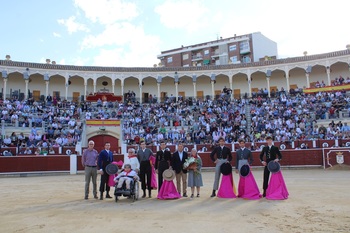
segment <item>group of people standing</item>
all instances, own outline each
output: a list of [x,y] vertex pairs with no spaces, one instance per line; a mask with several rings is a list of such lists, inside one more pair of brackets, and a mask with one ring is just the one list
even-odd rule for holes
[[[158,188],[158,199],[173,199],[183,197],[188,197],[187,192],[188,186],[191,190],[191,197],[192,199],[196,188],[196,197],[200,197],[200,187],[204,185],[201,174],[202,160],[194,147],[190,153],[186,152],[182,143],[178,143],[177,151],[172,154],[166,147],[166,143],[161,141],[160,150],[156,152],[155,157],[151,149],[147,148],[145,142],[141,140],[140,147],[136,153],[132,147],[128,151],[127,162],[125,163],[138,173],[140,179],[142,192],[142,198],[147,197],[152,198],[152,189]],[[236,151],[237,156],[235,166],[236,173],[240,173],[240,179],[238,189],[238,197],[254,199],[265,197],[270,194],[276,195],[275,191],[283,193],[281,198],[274,199],[287,199],[288,193],[280,170],[276,171],[276,179],[273,174],[270,180],[270,171],[269,167],[279,167],[279,161],[283,158],[278,148],[272,145],[272,138],[267,136],[266,140],[268,145],[264,147],[260,154],[260,161],[264,167],[263,184],[263,194],[261,195],[253,175],[250,169],[253,159],[251,151],[245,147],[245,141],[240,139],[239,143],[240,149]],[[94,199],[98,199],[97,194],[97,166],[101,175],[100,192],[100,200],[103,200],[104,193],[106,190],[106,198],[112,198],[109,194],[110,188],[108,184],[109,176],[105,170],[107,165],[113,162],[113,154],[109,149],[111,143],[105,143],[105,149],[98,153],[94,148],[94,142],[89,140],[89,147],[83,152],[82,159],[82,164],[85,169],[85,199],[88,199],[90,181],[92,178]],[[236,197],[236,192],[232,174],[232,156],[231,149],[225,146],[224,138],[220,138],[218,146],[214,148],[210,155],[211,160],[215,163],[215,174],[212,194],[211,197]],[[269,190],[269,182],[274,182],[273,186],[275,190]],[[173,172],[173,178],[163,177],[163,173],[169,176]],[[176,188],[172,180],[172,179],[176,179]],[[158,174],[158,183],[156,180],[155,174]],[[220,184],[220,177],[223,173],[222,179]],[[228,172],[224,173],[225,167]]]

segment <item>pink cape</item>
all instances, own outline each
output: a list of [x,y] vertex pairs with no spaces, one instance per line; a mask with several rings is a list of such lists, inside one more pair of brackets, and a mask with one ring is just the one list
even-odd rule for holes
[[110,187],[114,187],[116,183],[114,182],[114,178],[119,174],[115,174],[113,175],[109,175],[108,186]]
[[[114,187],[116,183],[114,182],[114,178],[119,174],[117,173],[113,175],[109,175],[108,186],[110,187]],[[123,163],[122,161],[114,162],[116,161],[112,162],[112,164],[114,164],[118,166],[118,167],[122,167]]]
[[236,193],[235,185],[234,184],[233,177],[232,173],[228,175],[223,175],[222,178],[219,190],[218,191],[217,197],[222,198],[235,198],[237,197],[235,193]]
[[151,168],[151,173],[152,171],[151,178],[151,188],[153,189],[157,189],[157,178],[154,166],[156,159],[154,156],[150,156]]
[[[115,185],[114,179],[117,175],[118,177],[118,173],[117,173],[113,175],[109,175],[108,182],[109,183],[107,183],[109,187],[114,187]],[[121,166],[123,166],[123,162],[122,161],[116,162],[115,161],[111,163],[114,164],[118,166],[120,162],[122,162]]]
[[238,197],[243,198],[249,199],[251,200],[260,199],[262,195],[260,194],[259,189],[256,182],[252,172],[251,172],[245,177],[240,176],[240,178],[238,188]]
[[160,190],[157,196],[158,199],[163,199],[161,200],[170,199],[177,199],[181,197],[182,196],[178,193],[176,188],[173,182],[174,181],[170,181],[164,180]]
[[289,195],[283,176],[281,171],[272,174],[271,177],[266,193],[266,199],[275,200],[280,200],[287,199]]

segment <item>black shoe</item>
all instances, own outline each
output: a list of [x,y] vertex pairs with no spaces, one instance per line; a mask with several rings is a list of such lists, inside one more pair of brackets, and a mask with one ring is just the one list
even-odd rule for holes
[[85,196],[84,199],[87,200],[88,200],[88,196]]
[[144,194],[143,193],[142,198],[145,198],[146,196],[146,194]]
[[263,196],[264,197],[266,197],[266,191],[264,189]]
[[215,197],[216,196],[216,192],[217,191],[213,190],[212,195],[209,197]]
[[107,192],[106,197],[107,198],[112,198]]
[[194,194],[191,194],[190,198],[193,198],[194,196]]
[[200,197],[200,194],[197,194],[197,197]]
[[188,197],[186,193],[185,194],[184,192],[183,197]]
[[94,199],[98,199],[98,196],[96,195],[94,195]]
[[103,200],[103,195],[101,195],[100,198],[100,200]]

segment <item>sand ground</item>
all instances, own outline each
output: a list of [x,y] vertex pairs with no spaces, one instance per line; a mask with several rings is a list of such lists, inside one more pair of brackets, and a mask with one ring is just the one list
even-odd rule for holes
[[[0,177],[0,232],[156,232],[257,232],[350,232],[350,171],[311,169],[308,170],[282,170],[290,195],[289,199],[281,201],[275,201],[263,199],[259,200],[228,199],[210,198],[214,174],[213,172],[203,172],[204,187],[201,189],[201,198],[183,198],[176,200],[156,200],[156,191],[153,191],[153,198],[140,199],[135,202],[122,197],[117,203],[112,199],[106,199],[102,201],[91,198],[84,200],[84,174],[70,175],[15,177]],[[253,170],[254,175],[260,188],[262,184],[262,170]],[[234,176],[236,187],[238,183],[238,174]]]

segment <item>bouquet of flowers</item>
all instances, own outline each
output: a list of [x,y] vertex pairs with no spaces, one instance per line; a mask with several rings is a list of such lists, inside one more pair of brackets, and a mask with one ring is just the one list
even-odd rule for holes
[[195,170],[197,168],[197,164],[195,159],[196,158],[190,157],[186,159],[184,164],[183,167],[184,169],[191,170]]

